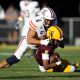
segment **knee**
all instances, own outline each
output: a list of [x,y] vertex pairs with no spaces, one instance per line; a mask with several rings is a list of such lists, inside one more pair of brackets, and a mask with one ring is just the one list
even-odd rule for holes
[[6,62],[10,65],[11,65],[20,61],[21,60],[17,59],[17,57],[13,55],[12,56],[6,59]]

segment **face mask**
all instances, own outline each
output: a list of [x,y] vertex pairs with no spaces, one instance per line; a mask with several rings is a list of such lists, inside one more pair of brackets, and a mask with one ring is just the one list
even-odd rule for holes
[[51,27],[53,25],[57,25],[57,19],[53,19],[52,21],[51,19]]
[[58,47],[59,45],[59,41],[57,40],[52,39],[51,41],[50,39],[49,45],[54,45],[52,46]]
[[45,19],[43,24],[46,31],[50,26],[51,22],[51,21],[52,20]]
[[44,27],[46,31],[50,26],[55,25],[57,25],[57,19],[55,19],[51,20],[45,19],[43,25],[44,23]]

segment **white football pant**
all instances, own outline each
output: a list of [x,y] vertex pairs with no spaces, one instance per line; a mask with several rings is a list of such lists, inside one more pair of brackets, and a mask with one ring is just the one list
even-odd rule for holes
[[26,50],[26,49],[30,48],[31,49],[36,49],[38,48],[34,45],[31,45],[27,43],[27,41],[26,37],[23,37],[20,41],[20,42],[17,49],[13,55],[15,55],[17,58],[18,59],[20,60]]

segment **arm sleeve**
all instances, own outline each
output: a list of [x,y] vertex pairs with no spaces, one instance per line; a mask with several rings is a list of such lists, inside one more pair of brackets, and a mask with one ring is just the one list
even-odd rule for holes
[[49,54],[42,53],[42,60],[49,60]]
[[36,23],[35,25],[32,20],[29,21],[30,29],[32,29],[34,31],[38,30],[37,29]]

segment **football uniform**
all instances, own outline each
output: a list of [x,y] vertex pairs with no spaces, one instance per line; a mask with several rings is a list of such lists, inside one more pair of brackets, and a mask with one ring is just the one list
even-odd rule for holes
[[25,25],[24,30],[26,33],[22,38],[20,41],[20,42],[16,51],[14,55],[19,59],[21,59],[21,57],[26,49],[29,48],[33,49],[37,49],[36,45],[31,45],[27,43],[27,35],[29,28],[35,31],[36,32],[38,37],[40,38],[44,35],[45,35],[46,32],[44,28],[43,23],[40,19],[39,21],[39,17],[38,19],[37,17],[33,19],[29,19],[26,23],[26,27]]
[[[22,36],[22,39],[21,39],[17,49],[14,54],[3,61],[1,62],[0,67],[1,68],[9,67],[11,65],[15,63],[18,63],[23,55],[24,55],[24,53],[27,49],[28,48],[35,49],[36,51],[37,47],[35,47],[41,44],[42,45],[46,45],[47,46],[49,42],[49,39],[44,39],[43,41],[42,36],[44,36],[47,30],[51,25],[53,22],[52,22],[55,18],[53,14],[55,12],[53,10],[47,7],[46,7],[44,8],[43,8],[38,16],[33,18],[29,18],[26,22],[25,20],[25,26],[23,31],[26,33]],[[62,63],[60,62],[59,62],[55,64],[57,64],[58,65]],[[39,40],[35,37],[41,38],[41,40]],[[49,57],[45,55],[43,56],[46,56],[47,59],[49,59]],[[45,57],[42,57],[43,60]],[[36,45],[33,45],[34,43]],[[30,44],[28,44],[29,42]],[[32,45],[30,45],[31,43]]]
[[[55,45],[50,45],[46,46],[42,45],[40,46],[39,47],[35,55],[35,58],[39,65],[39,68],[41,72],[43,72],[48,71],[44,69],[43,65],[43,61],[42,61],[44,57],[47,61],[48,59],[50,63],[50,56],[55,52],[53,51],[57,48],[56,47]],[[46,59],[46,56],[44,56],[45,53],[46,55],[45,51],[48,51],[48,55]],[[43,53],[44,53],[44,54],[43,54]]]
[[[46,17],[42,15],[39,14],[39,15],[33,18],[29,18],[26,22],[26,19],[25,22],[24,26],[22,30],[22,38],[19,44],[18,48],[15,53],[14,55],[18,58],[16,59],[19,59],[20,60],[23,54],[27,48],[36,49],[37,49],[36,45],[31,45],[27,43],[27,36],[29,29],[29,28],[36,32],[37,34],[35,35],[39,38],[40,38],[44,35],[45,35],[46,32],[44,26],[44,19],[47,19],[50,18],[50,21],[52,18],[52,20],[56,18],[53,14],[53,18],[52,15],[54,12],[53,13],[50,9],[49,11],[50,7],[49,9],[47,8],[43,8],[46,9],[47,9],[46,12],[47,14],[44,15],[48,15]],[[56,24],[54,21],[54,26]],[[24,8],[23,7],[23,9],[24,9]],[[50,16],[50,14],[51,14],[51,15]],[[44,18],[44,17],[45,17],[46,18]],[[47,17],[48,17],[48,18],[47,18]]]
[[[41,45],[38,49],[35,55],[35,58],[39,66],[39,70],[42,72],[72,72],[76,71],[76,70],[78,66],[78,64],[74,65],[71,64],[68,60],[64,59],[61,59],[60,57],[61,63],[61,65],[59,65],[47,70],[46,71],[43,66],[43,62],[42,59],[43,61],[43,56],[44,56],[44,59],[49,60],[49,63],[51,63],[50,58],[51,55],[56,54],[58,56],[55,52],[54,54],[54,51],[56,48],[55,44],[54,46],[52,45],[47,46]],[[45,52],[47,49],[49,57],[48,55],[47,57],[45,56],[43,54],[43,53],[46,54]]]
[[56,46],[54,45],[49,45],[47,46],[41,45],[38,49],[35,55],[36,60],[40,66],[43,66],[43,61],[42,63],[43,58],[42,60],[43,53],[46,54],[45,51],[46,49],[48,52],[49,56],[47,57],[50,57],[54,52],[53,51],[55,50]]

